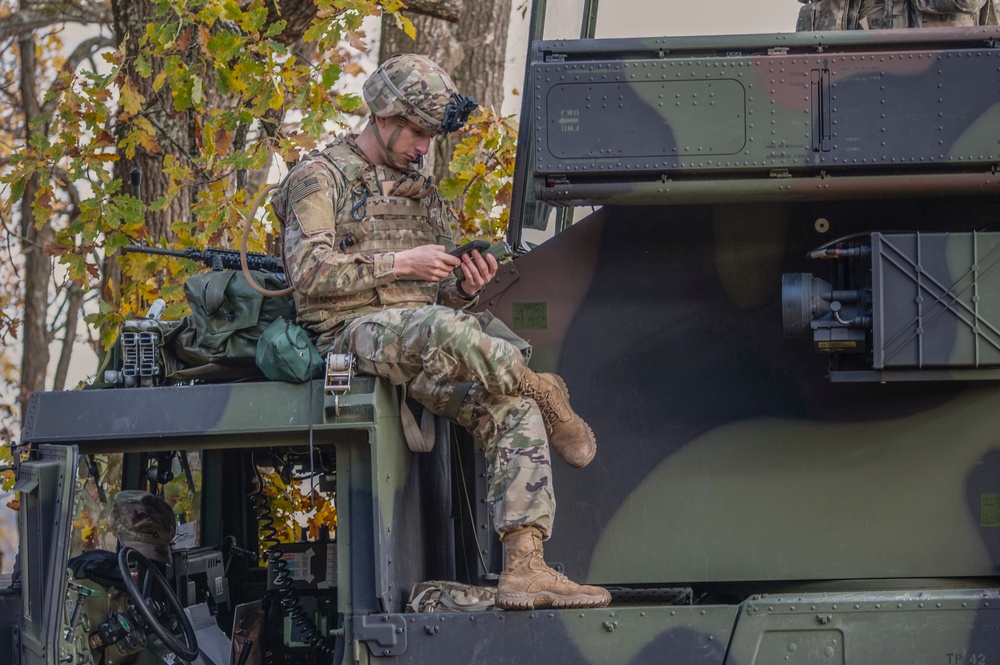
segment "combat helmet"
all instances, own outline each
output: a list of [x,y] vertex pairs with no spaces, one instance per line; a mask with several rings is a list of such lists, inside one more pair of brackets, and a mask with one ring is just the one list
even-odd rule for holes
[[474,98],[461,95],[448,73],[426,56],[415,54],[400,54],[387,59],[364,83],[363,96],[373,115],[384,118],[400,116],[429,131],[445,133],[454,132],[463,126],[469,115],[479,105]]
[[121,490],[115,497],[112,503],[109,525],[123,547],[132,547],[152,561],[167,563],[171,561],[169,545],[176,532],[175,515],[171,507],[162,499],[148,492],[139,490]]

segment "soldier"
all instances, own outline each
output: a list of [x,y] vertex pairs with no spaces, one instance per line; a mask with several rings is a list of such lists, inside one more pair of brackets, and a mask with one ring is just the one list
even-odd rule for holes
[[891,29],[896,28],[941,27],[956,27],[998,24],[998,7],[1000,0],[799,0],[806,5],[800,9],[796,31]]
[[[477,105],[473,99],[460,95],[448,74],[425,56],[407,54],[390,58],[364,83],[363,94],[372,114],[361,134],[342,137],[294,167],[271,202],[284,227],[284,257],[300,324],[316,335],[319,351],[354,352],[359,370],[405,386],[409,394],[435,414],[447,414],[483,442],[491,469],[488,494],[496,529],[505,545],[506,563],[498,584],[497,606],[508,610],[539,607],[600,607],[610,603],[610,594],[600,587],[577,585],[544,564],[542,543],[551,533],[554,510],[549,445],[573,467],[587,466],[597,451],[592,429],[570,408],[568,391],[560,376],[532,372],[514,344],[486,333],[469,310],[498,268],[494,257],[474,251],[459,259],[447,253],[457,240],[455,224],[430,178],[417,170],[435,135],[457,131]],[[461,264],[466,278],[459,283],[451,272]]]

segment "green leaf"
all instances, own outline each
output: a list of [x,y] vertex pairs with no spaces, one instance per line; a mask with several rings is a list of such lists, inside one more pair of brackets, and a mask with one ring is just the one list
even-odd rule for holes
[[33,171],[33,169],[22,176],[14,180],[11,186],[11,190],[10,201],[18,201],[23,197],[25,189]]
[[190,109],[192,105],[193,94],[192,93],[193,83],[191,77],[187,77],[173,83],[172,92],[174,103],[174,109],[178,111],[182,111]]
[[240,22],[243,16],[243,12],[235,0],[224,0],[222,8],[222,15],[225,20]]
[[362,98],[354,94],[348,94],[340,96],[340,106],[344,111],[351,112],[358,110],[363,104]]
[[327,88],[332,88],[339,79],[342,73],[342,69],[335,63],[331,63],[324,66],[323,69],[321,78],[323,86]]
[[176,193],[172,194],[168,193],[155,199],[149,206],[149,210],[154,212],[161,211],[167,208],[176,197]]
[[208,51],[217,58],[216,59],[225,63],[233,59],[244,45],[246,41],[244,37],[238,34],[227,31],[221,31],[212,36],[208,42]]
[[134,65],[135,64],[136,73],[143,78],[148,78],[152,72],[152,68],[146,53],[140,52],[136,58]]
[[284,30],[287,24],[286,20],[279,20],[269,26],[267,30],[264,35],[265,38],[273,37],[281,34]]
[[199,21],[204,23],[209,27],[213,26],[216,21],[222,16],[222,7],[217,3],[211,2],[213,3],[206,3],[204,7],[197,13],[196,18]]
[[244,13],[244,20],[240,23],[245,31],[253,33],[258,33],[263,27],[266,22],[267,16],[267,8],[261,5],[249,7]]
[[465,184],[461,182],[456,178],[450,177],[445,179],[438,184],[438,191],[441,197],[442,198],[447,201],[452,201],[461,194]]

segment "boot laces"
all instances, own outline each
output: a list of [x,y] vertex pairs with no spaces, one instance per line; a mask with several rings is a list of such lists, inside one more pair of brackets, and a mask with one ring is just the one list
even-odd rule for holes
[[532,399],[538,404],[543,416],[546,425],[550,427],[560,422],[570,420],[569,414],[562,406],[559,400],[554,398],[552,393],[558,389],[556,386],[552,386],[550,390],[541,390],[534,388],[525,391],[525,394]]

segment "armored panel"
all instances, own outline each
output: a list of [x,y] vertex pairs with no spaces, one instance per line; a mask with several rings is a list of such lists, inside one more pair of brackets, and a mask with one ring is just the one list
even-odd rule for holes
[[[599,82],[609,74],[597,75],[593,67],[583,78],[578,74],[574,75],[575,82],[557,85],[548,90],[546,107],[553,111],[547,120],[546,136],[548,159],[539,162],[552,169],[560,161],[611,169],[621,159],[645,159],[650,161],[635,163],[636,168],[651,168],[661,158],[687,156],[702,157],[739,155],[746,145],[746,89],[740,81],[734,79],[683,81],[662,80],[629,84],[612,74],[613,82]],[[612,131],[594,132],[595,122],[605,129],[617,128]],[[643,63],[640,68],[658,67],[651,63]],[[663,113],[666,106],[672,113]]]
[[811,593],[763,596],[745,603],[745,612],[736,626],[730,646],[730,661],[753,665],[780,663],[822,663],[830,665],[849,663],[913,663],[917,662],[962,664],[994,662],[1000,654],[995,638],[1000,622],[997,589],[938,589],[917,588],[884,591]]
[[371,664],[416,665],[427,663],[473,663],[485,665],[502,665],[519,662],[570,665],[626,663],[634,665],[652,665],[666,662],[690,665],[721,665],[726,661],[726,646],[737,618],[739,607],[719,605],[690,606],[639,605],[583,610],[544,610],[520,612],[471,612],[400,614],[383,617],[377,623],[369,618],[365,636]]
[[22,648],[21,661],[24,665],[38,665],[62,661],[59,631],[67,583],[66,573],[68,557],[75,472],[78,456],[75,445],[53,446],[44,445],[38,447],[37,458],[20,464],[17,471],[17,482],[13,489],[18,492],[21,503],[18,532],[24,536],[19,543],[19,551],[22,610],[23,619],[20,636]]
[[541,199],[580,202],[626,202],[641,195],[641,202],[694,202],[692,188],[706,201],[729,195],[800,199],[851,195],[840,187],[845,177],[912,177],[879,183],[882,191],[913,189],[930,176],[965,176],[959,186],[969,192],[996,182],[992,168],[1000,159],[1000,51],[992,45],[1000,30],[944,34],[937,41],[900,37],[872,48],[873,36],[857,35],[836,40],[805,34],[736,39],[722,47],[681,39],[542,42],[536,45],[530,72],[533,101],[533,153],[536,195]]
[[[561,373],[569,388],[575,410],[591,425],[598,441],[598,455],[588,468],[577,470],[553,459],[553,484],[559,501],[554,532],[545,549],[548,559],[562,563],[569,578],[594,583],[637,585],[778,580],[810,580],[993,575],[1000,560],[1000,455],[994,423],[1000,383],[955,382],[832,384],[826,376],[830,360],[802,341],[783,338],[780,294],[782,274],[816,266],[806,255],[829,238],[848,237],[865,242],[874,231],[904,235],[914,230],[963,229],[972,224],[973,202],[942,199],[896,199],[858,203],[657,207],[607,206],[517,260],[520,279],[490,299],[492,311],[533,344],[532,366]],[[528,306],[547,309],[544,324],[528,328],[516,313]],[[819,216],[834,227],[824,233],[816,228]],[[971,233],[959,248],[971,249]]]
[[873,367],[878,368],[980,368],[1000,366],[1000,233],[973,233],[872,234],[873,322]]

